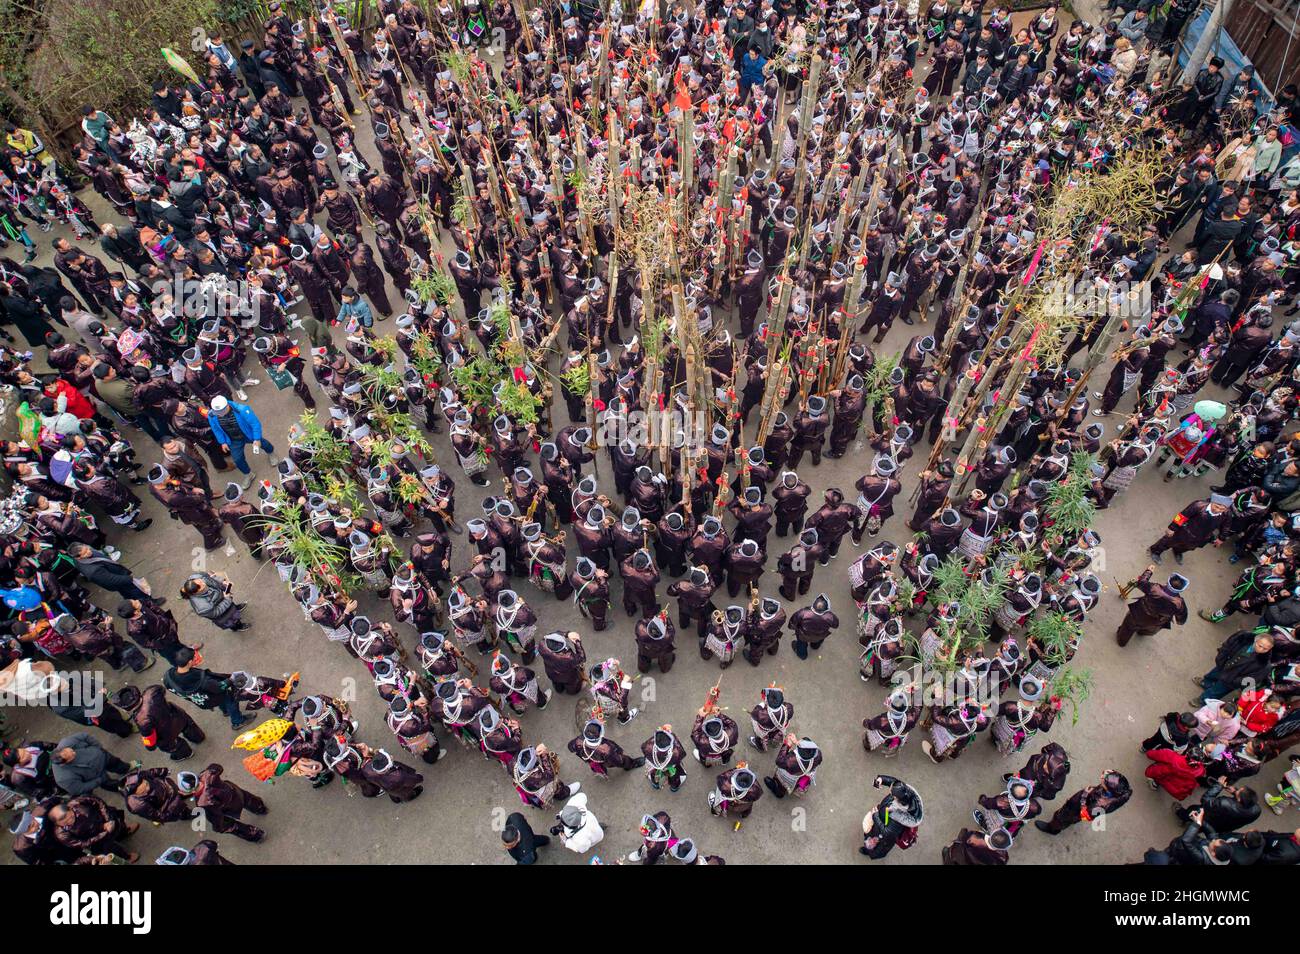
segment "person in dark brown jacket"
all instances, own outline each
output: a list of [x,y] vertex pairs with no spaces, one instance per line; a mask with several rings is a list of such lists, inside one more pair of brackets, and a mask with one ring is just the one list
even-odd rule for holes
[[170,770],[164,767],[139,769],[128,774],[122,780],[120,790],[125,797],[127,811],[157,824],[173,821],[189,820],[198,814],[188,803],[186,794],[170,774]]
[[629,617],[635,617],[639,611],[643,619],[652,617],[660,611],[656,588],[661,576],[654,564],[652,553],[647,549],[643,548],[635,551],[621,561],[620,570],[623,580],[623,605]]
[[924,471],[919,475],[920,487],[916,502],[916,509],[907,524],[908,528],[914,532],[920,532],[926,522],[934,516],[947,498],[954,473],[952,462],[945,460],[940,463],[935,471]]
[[223,492],[223,502],[217,512],[220,521],[230,527],[238,538],[248,546],[253,557],[259,560],[264,559],[262,549],[265,533],[265,526],[260,520],[262,515],[260,510],[244,499],[244,491],[240,484],[230,481]]
[[1150,578],[1155,566],[1148,566],[1138,578],[1135,585],[1142,595],[1128,606],[1127,612],[1116,633],[1117,644],[1125,647],[1133,635],[1152,635],[1163,629],[1171,628],[1172,623],[1185,624],[1188,617],[1188,610],[1182,594],[1189,582],[1185,576],[1176,573],[1171,575],[1166,584],[1153,583]]
[[737,522],[733,537],[733,543],[739,543],[745,540],[753,540],[761,548],[765,547],[768,534],[772,526],[773,507],[765,502],[762,487],[751,485],[740,492],[730,503],[727,508]]
[[785,537],[792,528],[797,532],[802,526],[808,509],[809,485],[800,479],[797,473],[788,470],[781,473],[777,484],[772,493],[774,512],[776,522],[775,531],[779,537]]
[[198,808],[202,810],[213,831],[220,833],[229,833],[249,842],[261,842],[265,837],[265,830],[239,820],[245,810],[261,817],[269,812],[263,799],[223,777],[223,766],[214,762],[196,777],[189,773],[181,773],[180,787],[185,794],[194,798]]
[[128,713],[139,730],[145,749],[167,752],[172,761],[182,761],[194,754],[190,743],[198,744],[206,740],[206,735],[188,714],[168,701],[166,691],[162,685],[151,685],[142,691],[134,686],[123,687],[114,697],[114,704]]
[[645,757],[631,757],[615,742],[607,737],[604,724],[598,720],[592,719],[585,724],[581,734],[568,742],[568,750],[579,757],[597,775],[608,776],[610,768],[619,768],[628,772],[645,764]]
[[878,534],[883,525],[893,514],[893,500],[901,490],[901,484],[894,476],[898,470],[897,462],[890,456],[877,456],[872,466],[872,472],[863,476],[854,484],[859,493],[857,500],[858,517],[853,521],[852,538],[855,545],[860,543],[864,532],[868,532],[873,536]]
[[119,526],[125,526],[138,533],[145,530],[153,523],[151,518],[142,518],[140,510],[141,500],[125,484],[112,474],[98,471],[89,461],[79,460],[74,464],[73,473],[76,480],[76,487],[88,502],[101,509]]
[[938,514],[928,520],[922,530],[930,551],[944,559],[954,550],[964,531],[963,523],[957,510],[947,506]]
[[667,589],[667,596],[678,600],[678,626],[684,630],[689,629],[693,620],[697,623],[698,634],[702,637],[714,607],[712,597],[718,585],[712,580],[706,567],[702,566],[692,566],[686,579],[675,581]]
[[665,781],[672,792],[677,792],[687,777],[683,765],[685,750],[673,731],[671,725],[666,724],[656,729],[651,737],[642,744],[641,748],[648,779],[653,789],[660,790]]
[[[1067,752],[1059,743],[1049,742],[1037,753],[1029,757],[1024,766],[1014,775],[1034,783],[1034,793],[1040,800],[1052,800],[1062,791],[1071,766]],[[1008,780],[1012,776],[1006,775],[1003,780]]]
[[806,520],[805,526],[817,530],[824,551],[820,562],[825,565],[838,554],[842,539],[853,527],[858,517],[858,507],[846,503],[842,491],[833,487],[826,490],[824,494],[824,504]]
[[942,848],[942,864],[952,865],[1000,866],[1008,863],[1012,837],[1008,831],[1004,828],[988,833],[963,828],[951,844]]
[[395,804],[416,799],[423,791],[423,776],[410,766],[395,760],[383,749],[372,749],[360,743],[352,744],[340,743],[338,739],[332,738],[326,742],[324,753],[327,767],[359,786],[363,797],[373,798],[386,793]]
[[208,495],[200,488],[184,484],[168,474],[159,464],[149,473],[150,491],[154,497],[167,508],[168,515],[200,531],[205,549],[211,551],[223,545],[225,541],[221,522],[217,514],[210,505]]
[[766,559],[766,553],[759,542],[752,539],[744,539],[731,545],[726,553],[727,579],[727,590],[729,597],[736,598],[744,588],[747,591],[756,585],[762,575]]
[[831,631],[839,627],[839,617],[832,611],[829,599],[825,594],[819,594],[810,606],[799,610],[790,618],[788,625],[795,637],[791,642],[791,648],[801,660],[807,660],[809,651],[818,651]]
[[815,783],[817,770],[823,760],[823,754],[815,742],[807,736],[798,739],[791,733],[784,738],[775,758],[775,770],[773,775],[764,778],[764,784],[771,793],[779,799],[791,793],[800,796],[807,794]]
[[1091,822],[1107,814],[1111,814],[1127,803],[1132,793],[1131,786],[1123,774],[1114,770],[1108,770],[1102,774],[1099,784],[1079,790],[1067,799],[1049,821],[1035,820],[1035,827],[1044,832],[1053,835],[1059,834],[1066,828],[1083,821]]
[[112,854],[131,862],[138,860],[138,853],[127,851],[120,843],[139,829],[138,823],[126,823],[124,812],[110,806],[97,796],[86,795],[74,798],[61,805],[52,806],[46,814],[46,824],[51,826],[55,841],[65,848],[99,855]]
[[730,762],[739,738],[739,728],[735,721],[715,707],[705,707],[697,713],[690,736],[693,747],[692,755],[706,767]]
[[576,694],[581,692],[586,655],[579,632],[573,631],[565,633],[557,631],[545,635],[539,645],[539,653],[545,671],[556,692]]
[[758,784],[758,778],[743,760],[734,767],[717,775],[715,789],[707,795],[711,814],[718,816],[733,816],[740,820],[749,817],[755,803],[762,797],[763,787]]
[[591,560],[585,557],[579,557],[570,576],[570,583],[573,588],[575,603],[583,616],[591,619],[593,631],[602,632],[607,626],[607,615],[609,607],[609,589],[607,572],[601,569]]
[[854,374],[849,377],[844,388],[832,393],[834,397],[834,419],[830,431],[830,440],[827,456],[834,458],[844,457],[850,443],[856,435],[861,424],[866,405],[863,380],[860,375]]
[[809,527],[800,532],[798,542],[778,558],[777,568],[783,580],[779,588],[780,595],[790,602],[809,592],[816,566],[825,563],[826,550],[820,539],[820,534],[815,528]]
[[1208,500],[1199,500],[1193,502],[1176,515],[1161,538],[1147,549],[1156,564],[1161,563],[1161,554],[1167,549],[1172,549],[1177,563],[1181,564],[1184,553],[1215,541],[1228,526],[1230,515],[1231,498],[1213,493]]
[[814,466],[820,464],[824,439],[830,423],[827,411],[827,403],[825,397],[813,396],[808,398],[804,408],[794,419],[790,454],[787,465],[791,470],[797,468],[805,452],[810,452]]
[[691,540],[690,548],[691,560],[694,565],[706,567],[714,580],[722,580],[723,559],[728,540],[722,532],[721,522],[710,514],[702,520]]
[[687,553],[690,539],[694,532],[694,522],[678,509],[667,513],[656,524],[655,545],[655,554],[658,565],[666,568],[670,576],[681,577],[687,572]]
[[639,620],[635,627],[635,634],[638,670],[643,673],[649,672],[653,663],[657,663],[662,673],[669,672],[675,660],[675,629],[666,611],[653,616]]
[[111,618],[78,620],[66,612],[53,620],[53,628],[77,651],[108,663],[116,671],[128,666],[136,673],[144,671],[154,663],[134,645],[126,641],[113,628]]
[[742,654],[751,665],[758,666],[764,655],[776,655],[779,650],[781,632],[785,628],[787,617],[781,603],[777,600],[770,598],[762,598],[757,607],[751,608],[743,630],[743,636],[745,644]]

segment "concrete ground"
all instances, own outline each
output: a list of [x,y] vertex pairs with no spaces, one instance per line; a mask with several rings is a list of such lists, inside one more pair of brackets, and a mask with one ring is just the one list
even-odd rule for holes
[[[637,827],[642,814],[667,810],[677,832],[732,863],[857,863],[861,818],[880,798],[871,781],[878,772],[898,775],[919,788],[927,814],[915,847],[893,853],[885,864],[938,863],[940,850],[970,819],[979,794],[1000,792],[1003,776],[1049,739],[1067,747],[1073,765],[1066,794],[1113,768],[1126,774],[1136,789],[1132,801],[1100,830],[1080,826],[1055,839],[1029,828],[1011,850],[1014,864],[1111,864],[1136,861],[1149,845],[1163,845],[1180,833],[1167,794],[1148,791],[1141,776],[1147,762],[1138,747],[1167,710],[1187,708],[1194,677],[1208,670],[1217,646],[1233,630],[1196,619],[1196,609],[1219,607],[1235,572],[1215,549],[1190,553],[1182,570],[1191,579],[1189,624],[1118,648],[1112,635],[1124,612],[1115,585],[1136,576],[1148,562],[1145,551],[1181,506],[1207,494],[1211,479],[1166,483],[1150,468],[1096,523],[1104,544],[1104,594],[1073,665],[1092,670],[1096,686],[1076,725],[1066,714],[1023,755],[1003,760],[983,735],[958,761],[935,766],[921,752],[919,731],[895,760],[863,753],[861,720],[883,708],[883,688],[861,682],[846,568],[858,553],[847,540],[838,560],[817,571],[811,595],[826,591],[843,623],[818,653],[801,663],[785,644],[756,670],[741,659],[722,676],[722,703],[745,730],[760,689],[775,681],[795,705],[795,730],[816,740],[826,756],[815,787],[805,799],[763,797],[740,831],[709,813],[705,799],[716,773],[688,759],[688,779],[678,794],[653,791],[640,771],[602,782],[565,750],[581,721],[572,696],[557,697],[547,710],[522,717],[525,738],[560,751],[564,779],[581,781],[607,834],[594,853],[609,863],[639,846]],[[267,841],[253,846],[228,835],[213,835],[229,858],[242,864],[501,863],[499,835],[506,814],[522,809],[539,832],[554,822],[548,813],[522,808],[502,769],[453,743],[448,758],[428,769],[423,797],[400,807],[383,798],[364,802],[340,780],[318,792],[293,776],[260,787],[238,764],[243,753],[228,748],[234,734],[219,713],[195,714],[209,737],[189,762],[178,765],[144,751],[138,740],[101,739],[122,757],[193,770],[221,761],[229,777],[259,792],[270,805]],[[272,569],[254,560],[238,541],[205,555],[194,531],[174,522],[146,495],[152,530],[116,540],[130,566],[170,600],[186,642],[204,641],[205,666],[222,671],[241,669],[270,676],[301,670],[303,693],[325,693],[351,700],[363,741],[401,755],[365,669],[306,620]],[[656,726],[669,722],[683,738],[720,669],[698,658],[691,635],[684,634],[673,672],[641,678],[632,694],[643,713],[627,727],[613,726],[611,734],[625,749],[636,750]],[[593,634],[571,604],[520,588],[540,616],[539,632],[570,628],[582,631],[590,660],[614,654],[634,669],[633,622],[620,610],[615,580],[609,630]],[[232,635],[192,615],[175,593],[184,578],[198,567],[226,573],[248,607],[252,630]],[[827,486],[850,487],[866,468],[871,450],[860,440],[844,458],[801,468],[816,501]],[[298,399],[264,381],[249,393],[268,434],[278,444],[303,409]],[[7,739],[55,739],[76,728],[42,709],[7,711]],[[174,823],[161,828],[145,825],[130,843],[148,862],[170,844],[189,846],[206,835]],[[879,537],[906,543],[907,501],[927,453],[924,445],[904,472],[899,511]],[[452,466],[461,521],[477,512],[483,494]],[[899,323],[876,353],[893,354],[918,330]],[[106,688],[161,680],[161,665],[134,680],[109,671]],[[1260,792],[1279,781],[1284,760],[1266,766],[1253,783]],[[737,755],[768,775],[773,758],[742,745]],[[541,856],[548,863],[581,863],[586,860],[554,846]],[[460,571],[470,559],[464,536],[454,538],[452,567]],[[143,460],[152,463],[157,451],[145,435],[131,434]],[[432,439],[439,461],[453,462],[445,432]],[[779,578],[771,568],[761,583],[762,594],[775,597]],[[1291,828],[1294,822],[1265,814],[1260,827]],[[771,565],[790,541],[770,538]],[[271,476],[266,456],[253,459],[259,476]],[[49,236],[40,235],[42,265],[49,262]],[[389,620],[389,612],[371,601],[372,616]],[[400,627],[409,649],[416,643],[410,627]],[[99,198],[88,190],[82,195],[102,214]],[[561,402],[554,419],[567,419]],[[1109,436],[1119,416],[1106,421]]]

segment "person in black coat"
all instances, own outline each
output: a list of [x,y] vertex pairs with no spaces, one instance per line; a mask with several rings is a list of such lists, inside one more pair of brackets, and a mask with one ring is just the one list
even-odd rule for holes
[[1197,348],[1213,333],[1227,329],[1231,324],[1233,312],[1240,300],[1240,294],[1234,289],[1229,288],[1221,292],[1217,298],[1203,303],[1193,311],[1192,333],[1186,340],[1188,347]]
[[[0,330],[10,325],[17,329],[30,348],[34,349],[44,344],[46,335],[56,330],[44,317],[39,303],[13,291],[8,284],[0,283]],[[12,341],[12,337],[5,331],[5,335]]]
[[250,39],[242,41],[240,54],[237,61],[240,75],[253,95],[260,100],[265,93],[265,88],[259,71],[254,42]]
[[1217,102],[1223,83],[1222,68],[1225,62],[1219,57],[1215,56],[1210,59],[1208,66],[1199,73],[1194,82],[1192,91],[1195,103],[1193,129],[1203,120],[1209,119],[1212,123],[1218,111]]
[[71,291],[64,285],[60,271],[51,267],[41,267],[34,264],[23,264],[18,270],[27,283],[26,295],[29,299],[40,302],[45,309],[45,314],[60,324],[65,324],[62,319],[63,312],[62,301],[71,295]]
[[1268,684],[1268,676],[1273,663],[1274,638],[1266,633],[1257,633],[1253,630],[1241,630],[1224,641],[1216,655],[1214,667],[1196,682],[1203,688],[1200,698],[1201,703],[1209,699],[1222,699],[1243,687]]
[[99,241],[101,249],[112,259],[129,267],[138,274],[142,273],[145,267],[150,261],[141,244],[139,232],[135,227],[129,224],[115,225],[107,222],[102,228],[102,233]]
[[[1256,821],[1261,813],[1261,806],[1255,791],[1248,787],[1227,785],[1227,778],[1220,778],[1208,787],[1202,795],[1200,805],[1206,823],[1217,832],[1233,832]],[[1183,823],[1189,823],[1194,810],[1177,805],[1174,812]]]
[[124,599],[152,603],[156,601],[150,594],[144,592],[134,581],[133,575],[129,569],[116,562],[104,553],[95,549],[84,543],[74,543],[68,549],[68,553],[74,561],[80,575],[89,582],[103,589],[117,594]]
[[883,859],[902,840],[904,849],[911,844],[923,819],[923,809],[920,797],[913,787],[892,776],[880,775],[873,780],[873,788],[888,788],[889,792],[864,821],[864,832],[863,845],[859,847],[859,852],[872,860]]
[[538,859],[539,849],[549,844],[551,840],[549,836],[536,834],[531,828],[527,820],[521,813],[516,812],[509,815],[501,835],[503,848],[518,865],[533,865]]
[[1263,851],[1259,859],[1259,864],[1274,865],[1291,865],[1300,864],[1300,828],[1293,832],[1261,832],[1264,843]]
[[1166,851],[1171,863],[1179,865],[1202,866],[1227,863],[1232,859],[1233,846],[1230,841],[1218,837],[1218,833],[1205,821],[1203,809],[1195,809],[1189,813],[1189,821],[1182,835],[1171,842]]

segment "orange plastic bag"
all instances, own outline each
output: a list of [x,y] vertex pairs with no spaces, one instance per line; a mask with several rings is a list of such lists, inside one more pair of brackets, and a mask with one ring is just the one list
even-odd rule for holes
[[255,752],[244,758],[242,763],[247,771],[260,781],[268,781],[276,776],[278,762],[268,758],[261,752]]

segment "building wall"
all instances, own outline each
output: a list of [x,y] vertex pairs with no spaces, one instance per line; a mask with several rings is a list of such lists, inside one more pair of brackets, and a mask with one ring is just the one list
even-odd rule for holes
[[1257,76],[1269,90],[1275,92],[1292,83],[1300,85],[1300,26],[1296,23],[1300,14],[1300,0],[1235,0],[1228,22],[1228,31],[1232,38],[1255,65]]

